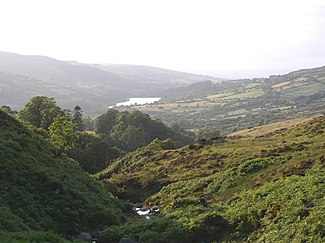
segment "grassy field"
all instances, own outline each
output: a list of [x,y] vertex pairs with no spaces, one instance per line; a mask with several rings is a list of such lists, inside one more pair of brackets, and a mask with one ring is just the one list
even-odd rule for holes
[[219,83],[203,83],[198,87],[179,88],[171,92],[157,104],[138,106],[123,109],[138,109],[170,125],[176,124],[186,129],[193,130],[197,132],[199,138],[201,133],[208,133],[217,130],[224,134],[235,131],[260,125],[292,118],[300,118],[319,113],[325,112],[325,83],[321,80],[325,80],[325,68],[315,68],[317,69],[303,70],[284,75],[274,76],[259,79],[226,81]]
[[240,93],[224,97],[222,98],[227,99],[232,99],[249,98],[255,98],[263,95],[264,93],[264,91],[262,90],[251,90],[253,91],[243,92],[245,93]]
[[317,116],[310,118],[298,118],[290,120],[283,121],[270,124],[256,127],[250,129],[246,129],[242,130],[232,133],[228,134],[227,137],[233,137],[237,136],[244,137],[257,137],[280,130],[286,130],[295,126],[299,124],[304,123],[313,119],[314,118],[319,117]]

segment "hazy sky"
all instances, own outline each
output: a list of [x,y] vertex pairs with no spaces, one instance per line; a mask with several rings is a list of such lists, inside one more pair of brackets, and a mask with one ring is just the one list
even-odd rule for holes
[[211,74],[224,77],[250,77],[281,73],[301,68],[325,65],[325,0],[261,0],[257,1],[245,0],[82,0],[0,0],[0,50],[25,54],[45,55],[62,60],[74,60],[87,63],[108,63],[141,64],[192,72]]

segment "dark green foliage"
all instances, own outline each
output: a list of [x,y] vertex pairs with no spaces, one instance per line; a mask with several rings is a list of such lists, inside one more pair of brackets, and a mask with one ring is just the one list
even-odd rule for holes
[[[122,147],[122,143],[114,141],[109,137],[101,137],[85,133],[80,133],[83,129],[82,111],[80,107],[76,105],[72,113],[69,109],[60,110],[62,109],[56,105],[54,98],[50,98],[43,96],[38,96],[31,99],[25,107],[19,114],[20,119],[29,129],[45,138],[54,145],[57,149],[54,156],[56,157],[60,155],[64,152],[68,154],[71,158],[76,159],[80,164],[82,168],[91,173],[95,173],[106,167],[112,159],[119,157],[123,153],[117,147]],[[130,136],[125,138],[131,140],[136,140],[135,136]]]
[[189,143],[193,140],[193,134],[180,129],[179,127],[174,129],[169,128],[159,120],[152,120],[150,116],[139,111],[135,111],[131,113],[127,112],[119,112],[110,108],[107,112],[97,118],[95,122],[95,132],[104,136],[109,137],[119,142],[120,146],[117,144],[120,148],[126,151],[131,151],[137,148],[145,146],[155,139],[164,140],[168,138],[172,139],[178,147],[182,146]]
[[219,130],[215,129],[204,129],[197,131],[196,136],[196,140],[205,139],[217,138],[221,137],[221,134]]
[[83,118],[82,111],[81,107],[77,105],[76,107],[75,105],[73,112],[73,116],[72,120],[76,125],[77,123],[77,130],[79,131],[83,131]]
[[17,116],[18,112],[14,110],[13,110],[8,106],[1,106],[0,109],[1,111],[5,112],[9,115],[15,117]]
[[273,164],[277,164],[284,163],[286,160],[287,159],[280,156],[276,157],[272,156],[271,157],[263,158],[259,158],[246,161],[244,163],[240,164],[239,168],[237,169],[238,173],[237,171],[238,174],[243,174],[252,173],[257,171]]
[[43,96],[35,96],[25,105],[24,109],[19,112],[18,116],[21,120],[29,123],[33,125],[37,128],[42,128],[46,130],[47,130],[54,120],[58,115],[63,114],[60,107],[58,107],[54,98],[51,98]]
[[[54,159],[52,153],[55,148],[39,136],[28,130],[17,121],[0,111],[0,189],[1,193],[0,202],[0,212],[1,216],[0,225],[0,230],[15,232],[32,230],[51,231],[65,235],[73,235],[81,231],[94,231],[104,226],[119,223],[122,219],[121,208],[125,205],[111,196],[99,183],[94,181],[87,173],[82,170],[76,162],[64,156]],[[48,233],[39,233],[41,238]],[[12,239],[21,239],[16,234]]]
[[125,224],[121,226],[112,226],[105,229],[101,234],[102,240],[108,243],[112,243],[119,242],[119,240],[125,236],[127,236],[130,238],[139,242],[154,243],[162,242],[169,243],[176,243],[189,242],[189,235],[184,228],[180,225],[171,220],[166,219],[162,217],[156,216],[152,216],[149,220],[145,219],[137,219],[131,222]]
[[[193,138],[193,134],[186,132],[178,127],[174,129],[167,128],[160,120],[153,120],[147,115],[138,111],[132,113],[124,112],[119,113],[117,110],[110,109],[95,120],[94,130],[98,135],[93,135],[85,133],[80,133],[83,129],[82,111],[80,106],[75,106],[73,113],[69,109],[62,110],[56,104],[55,98],[50,98],[43,96],[36,96],[27,103],[24,109],[20,111],[19,117],[22,122],[32,130],[45,138],[53,144],[58,150],[54,156],[59,156],[62,152],[66,152],[70,157],[79,161],[82,168],[91,173],[95,173],[105,168],[114,159],[126,152],[148,145],[154,138],[163,139],[171,138],[175,141],[174,144],[178,147],[191,142]],[[86,126],[88,129],[92,122],[88,118]],[[77,141],[78,135],[82,137]]]
[[72,158],[78,161],[81,167],[86,171],[90,173],[95,173],[102,170],[110,164],[110,161],[119,157],[124,154],[119,148],[114,145],[114,142],[103,137],[91,133],[83,132],[79,133],[79,137],[76,143],[74,148],[68,151],[67,150],[67,155]]
[[[10,232],[14,232],[28,230],[30,229],[25,222],[11,211],[10,207],[5,206],[1,206],[0,209],[0,222],[1,230],[9,231]],[[4,205],[4,203],[5,202],[1,201],[1,205]],[[1,239],[0,241],[1,243]]]
[[274,182],[267,183],[260,188],[247,192],[240,193],[236,199],[227,204],[225,212],[225,216],[233,227],[234,232],[231,232],[231,237],[239,240],[248,239],[252,242],[278,242],[282,241],[287,242],[323,242],[325,238],[325,231],[323,227],[325,220],[325,213],[323,208],[325,201],[324,190],[325,192],[325,169],[310,172],[304,177],[298,176],[294,176]]
[[100,116],[96,118],[94,129],[94,131],[98,134],[103,134],[107,135],[111,133],[110,132],[115,124],[115,121],[119,113],[119,112],[113,109],[108,109],[105,113]]
[[28,230],[30,231],[13,232],[8,233],[10,232],[0,230],[0,242],[21,243],[32,243],[30,242],[37,243],[66,243],[70,242],[71,243],[73,241],[68,241],[56,234],[51,232],[37,231]]

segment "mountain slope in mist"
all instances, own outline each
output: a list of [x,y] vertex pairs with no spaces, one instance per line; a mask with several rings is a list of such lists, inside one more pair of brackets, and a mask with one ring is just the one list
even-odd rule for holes
[[36,95],[45,95],[55,97],[60,105],[67,107],[72,107],[78,104],[88,113],[100,113],[108,106],[131,97],[141,97],[160,96],[162,92],[170,88],[193,83],[209,79],[209,76],[198,75],[179,72],[144,66],[120,65],[91,65],[72,62],[60,61],[52,58],[41,56],[27,56],[4,52],[0,52],[0,101],[1,105],[8,105],[15,109],[19,109],[32,97]]

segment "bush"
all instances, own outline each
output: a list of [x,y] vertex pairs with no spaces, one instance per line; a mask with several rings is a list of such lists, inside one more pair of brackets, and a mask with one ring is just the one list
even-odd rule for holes
[[141,218],[120,226],[112,226],[105,229],[101,234],[100,239],[106,242],[110,243],[117,242],[125,236],[127,236],[132,239],[141,242],[151,243],[166,242],[174,243],[189,242],[189,235],[182,226],[171,220],[157,216],[153,216],[149,219],[145,219]]

